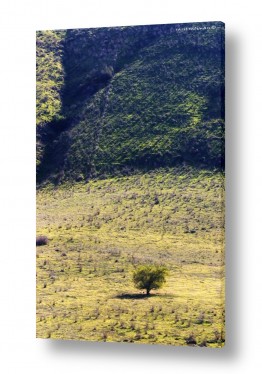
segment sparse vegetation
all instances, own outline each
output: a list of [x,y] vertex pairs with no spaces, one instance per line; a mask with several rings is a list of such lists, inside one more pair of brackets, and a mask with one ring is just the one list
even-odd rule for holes
[[[186,168],[169,168],[128,176],[116,177],[104,180],[92,180],[88,183],[64,184],[58,188],[48,185],[37,192],[37,234],[48,236],[49,242],[46,247],[37,246],[37,336],[45,338],[48,330],[52,331],[52,338],[100,341],[123,341],[143,343],[187,345],[186,341],[193,333],[197,346],[218,347],[224,344],[224,200],[223,191],[224,177],[222,173]],[[133,271],[142,264],[167,264],[169,272],[165,285],[150,297],[134,293]],[[153,204],[157,193],[159,204]]]
[[[222,23],[216,23],[216,27],[198,28],[193,32],[181,32],[173,25],[164,25],[48,31],[37,31],[37,255],[37,336],[42,338],[65,339],[221,347],[224,343],[224,172],[224,29]],[[137,288],[146,291],[134,292],[134,283]]]
[[224,112],[223,89],[224,85],[223,48],[223,27],[219,22],[215,31],[196,32],[179,34],[173,25],[162,25],[97,29],[38,32],[37,37],[37,119],[43,124],[37,127],[38,143],[41,155],[38,159],[38,182],[51,181],[55,183],[67,180],[76,181],[84,181],[96,176],[105,177],[116,175],[130,175],[136,170],[149,170],[163,166],[175,166],[185,163],[199,167],[222,169],[224,164]]

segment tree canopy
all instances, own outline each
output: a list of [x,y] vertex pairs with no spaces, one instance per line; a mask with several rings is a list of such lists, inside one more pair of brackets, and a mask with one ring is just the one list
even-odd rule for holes
[[151,290],[153,289],[157,289],[161,288],[166,281],[166,276],[168,273],[167,269],[163,266],[149,265],[141,265],[134,271],[133,276],[133,280],[136,288],[139,289],[144,289],[146,290],[146,294],[149,295]]

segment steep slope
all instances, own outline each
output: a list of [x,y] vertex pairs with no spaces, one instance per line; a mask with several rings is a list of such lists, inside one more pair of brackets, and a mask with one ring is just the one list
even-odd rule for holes
[[64,82],[64,71],[62,59],[63,47],[62,42],[64,38],[65,32],[61,31],[48,31],[42,32],[37,32],[36,47],[36,114],[37,136],[37,167],[41,164],[42,157],[44,152],[44,143],[41,138],[41,133],[46,126],[53,121],[59,120],[61,119],[62,103],[61,93]]
[[[211,24],[188,24],[198,29],[184,31],[186,25],[165,25],[107,28],[60,31],[51,32],[60,38],[54,49],[60,57],[61,65],[60,74],[54,74],[57,80],[56,91],[51,88],[48,103],[52,103],[53,110],[44,111],[45,124],[37,129],[38,138],[44,152],[38,167],[38,181],[50,180],[55,182],[67,179],[84,180],[94,176],[107,176],[115,173],[126,174],[135,169],[144,169],[188,163],[198,167],[223,168],[224,158],[223,142],[224,134],[224,79],[224,56],[223,43],[224,29],[222,23]],[[53,63],[53,51],[45,47],[47,69],[51,72]],[[39,73],[36,79],[41,86],[44,77]],[[42,33],[37,35],[46,44]]]

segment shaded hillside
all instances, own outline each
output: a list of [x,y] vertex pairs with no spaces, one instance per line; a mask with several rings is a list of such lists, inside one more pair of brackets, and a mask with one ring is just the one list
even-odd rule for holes
[[165,25],[86,29],[37,33],[37,50],[43,54],[44,69],[37,69],[37,83],[40,88],[40,108],[37,112],[38,120],[42,125],[37,127],[38,142],[41,146],[38,161],[38,180],[60,181],[65,179],[84,180],[97,175],[106,176],[116,173],[128,173],[134,169],[149,169],[187,163],[198,167],[223,168],[224,160],[224,51],[223,47],[224,29],[222,22],[213,23],[189,24],[185,26],[198,26],[198,30],[183,30],[185,25]]

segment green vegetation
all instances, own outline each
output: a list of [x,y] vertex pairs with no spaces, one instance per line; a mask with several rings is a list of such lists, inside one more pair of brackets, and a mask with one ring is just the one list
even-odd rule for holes
[[141,290],[145,289],[146,290],[146,294],[149,295],[151,290],[156,289],[160,289],[166,281],[167,270],[166,268],[162,266],[148,265],[141,265],[134,271],[133,276],[133,280],[136,288]]
[[[219,23],[199,23],[200,29],[183,32],[179,25],[162,25],[37,32],[37,299],[37,337],[46,338],[220,347],[224,345],[225,336],[224,287],[224,48],[224,25]],[[134,285],[140,290],[134,293]]]
[[[71,339],[182,345],[192,344],[191,336],[195,337],[196,344],[200,346],[219,347],[223,345],[225,337],[224,323],[224,177],[222,173],[205,170],[200,171],[189,167],[160,169],[146,173],[110,178],[106,180],[92,180],[88,183],[64,184],[58,188],[48,185],[37,192],[37,235],[48,236],[48,245],[37,247],[37,336],[42,338]],[[134,292],[133,273],[138,266],[147,264],[169,267],[168,281],[163,288],[154,292],[149,298]]]
[[64,71],[62,57],[63,53],[62,42],[65,32],[63,31],[37,31],[36,46],[36,114],[37,136],[37,166],[40,167],[44,151],[45,143],[41,137],[42,132],[46,125],[53,121],[61,120],[62,116],[62,103],[61,92],[64,82]]
[[36,91],[36,123],[38,127],[59,118],[59,114],[61,113],[62,106],[61,95],[61,91],[64,81],[64,72],[62,58],[62,39],[65,33],[62,31],[37,31],[37,35],[36,75],[37,80]]
[[37,45],[39,65],[37,77],[38,92],[37,111],[37,119],[45,125],[37,127],[38,141],[43,151],[38,163],[38,183],[48,181],[53,183],[86,180],[99,176],[105,178],[115,175],[128,175],[140,170],[148,171],[159,167],[189,164],[199,168],[224,169],[224,101],[223,26],[220,22],[215,29],[202,32],[179,33],[173,25],[164,25],[76,30],[44,32],[37,35]]

